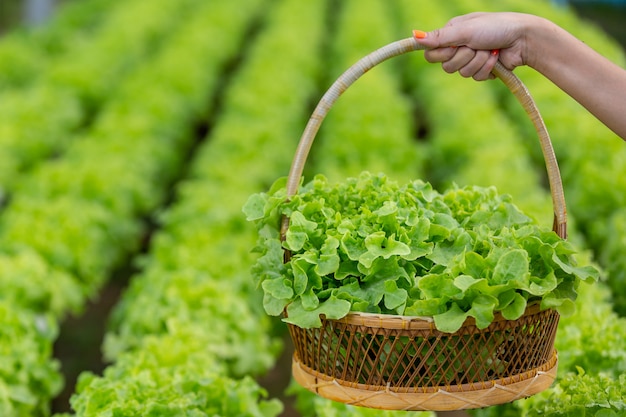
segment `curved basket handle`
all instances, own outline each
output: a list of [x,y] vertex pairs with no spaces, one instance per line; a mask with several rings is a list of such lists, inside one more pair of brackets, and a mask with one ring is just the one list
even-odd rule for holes
[[[331,86],[322,97],[310,118],[302,135],[292,162],[287,182],[287,196],[290,197],[296,193],[311,146],[321,124],[331,107],[343,92],[359,78],[369,70],[378,64],[391,58],[409,52],[425,48],[412,37],[397,41],[382,47],[359,60],[342,74]],[[560,173],[550,138],[545,125],[536,105],[529,92],[520,79],[498,61],[492,71],[495,76],[500,78],[521,104],[533,123],[538,134],[547,170],[554,211],[553,229],[561,238],[565,239],[567,235],[567,229],[566,208],[562,183]],[[288,218],[283,218],[281,229],[281,235],[285,235],[288,225]]]

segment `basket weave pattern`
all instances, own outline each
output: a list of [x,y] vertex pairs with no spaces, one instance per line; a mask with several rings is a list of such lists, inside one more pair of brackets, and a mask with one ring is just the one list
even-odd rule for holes
[[294,343],[296,360],[306,368],[340,381],[344,385],[374,390],[385,390],[400,393],[435,392],[442,388],[452,393],[487,388],[495,384],[506,385],[534,377],[539,369],[543,369],[556,356],[553,348],[559,316],[555,310],[539,311],[538,306],[532,306],[520,319],[512,321],[497,319],[486,329],[478,329],[470,318],[456,334],[444,333],[435,329],[433,322],[421,319],[411,319],[394,316],[352,314],[342,320],[323,320],[321,328],[306,329],[290,325],[290,333]]

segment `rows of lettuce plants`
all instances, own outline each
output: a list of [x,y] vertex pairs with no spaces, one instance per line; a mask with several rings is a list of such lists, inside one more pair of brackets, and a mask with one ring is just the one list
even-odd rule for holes
[[99,14],[106,9],[106,2],[101,0],[92,0],[70,4],[62,12],[51,17],[51,21],[42,26],[34,28],[18,28],[4,35],[0,48],[0,89],[9,87],[13,88],[30,84],[41,75],[41,69],[54,59],[60,54],[64,53],[73,42],[72,37],[78,35],[86,39],[106,18],[109,13]]
[[[2,331],[3,358],[1,407],[3,415],[46,415],[50,398],[57,394],[61,385],[58,362],[51,357],[51,348],[58,331],[58,323],[68,312],[81,310],[89,297],[94,297],[113,271],[138,249],[145,234],[145,218],[163,203],[169,192],[169,186],[183,168],[182,164],[194,142],[194,127],[207,108],[212,92],[217,89],[223,65],[237,53],[239,44],[254,13],[243,14],[238,25],[236,20],[227,17],[234,9],[220,2],[194,10],[185,24],[169,35],[160,50],[130,71],[116,87],[117,93],[109,97],[90,128],[68,146],[62,156],[43,162],[19,178],[14,187],[15,191],[2,215],[2,304],[7,316]],[[230,44],[197,35],[208,25],[223,34],[230,27]],[[137,2],[143,5],[161,9],[155,2]],[[160,6],[174,5],[180,2],[164,2]]]
[[[416,129],[412,116],[411,102],[401,92],[402,85],[397,68],[386,64],[358,80],[359,88],[349,88],[333,108],[321,129],[319,136],[311,151],[312,164],[307,166],[310,175],[320,172],[333,181],[341,180],[347,176],[355,176],[365,170],[384,173],[404,180],[421,176],[423,172],[423,154],[419,152],[413,140],[413,134]],[[329,60],[327,79],[327,86],[357,60],[381,46],[381,39],[392,40],[396,35],[388,7],[377,3],[361,7],[353,2],[345,2],[337,13],[333,39],[325,53]],[[377,36],[369,36],[374,27]]]
[[[82,373],[71,401],[72,415],[224,415],[277,416],[284,410],[279,399],[270,398],[257,380],[272,370],[285,347],[285,323],[266,315],[262,291],[251,276],[257,232],[241,211],[249,195],[267,190],[276,179],[285,175],[310,111],[328,85],[353,62],[382,45],[410,35],[413,28],[429,30],[470,9],[465,1],[421,3],[368,0],[325,1],[273,0],[217,1],[175,0],[109,2],[90,0],[64,7],[48,26],[7,34],[0,47],[0,120],[1,180],[6,199],[0,219],[0,415],[49,416],[49,402],[63,386],[59,363],[51,354],[60,324],[69,313],[80,314],[89,299],[96,297],[118,267],[132,261],[138,270],[111,316],[103,350],[108,366],[102,375]],[[395,180],[423,178],[442,190],[453,184],[495,186],[541,224],[550,227],[552,210],[549,192],[543,186],[544,167],[532,127],[508,92],[495,82],[478,83],[445,73],[417,52],[381,65],[359,80],[336,104],[321,130],[306,169],[306,179],[320,173],[335,181],[367,171],[384,173]],[[615,417],[626,412],[626,319],[615,312],[624,313],[624,236],[623,142],[540,76],[521,67],[518,73],[534,95],[551,133],[562,170],[570,217],[570,240],[580,249],[579,262],[602,265],[606,279],[598,284],[581,286],[575,312],[561,319],[557,341],[560,375],[552,388],[527,400],[471,412],[478,416],[590,415]],[[556,21],[621,64],[619,48],[599,30],[548,1],[524,2],[479,3],[483,10],[516,10],[541,14]],[[287,391],[301,415],[333,416],[406,415],[358,408],[325,400],[293,385]],[[151,223],[157,227],[145,254],[139,253]],[[207,137],[196,138],[201,123],[208,123]]]
[[[291,139],[296,135],[322,66],[317,60],[323,35],[326,6],[324,2],[301,3],[297,0],[285,0],[266,9],[260,30],[248,47],[242,62],[230,79],[216,123],[195,155],[187,178],[177,186],[175,202],[160,216],[162,228],[154,237],[150,252],[142,262],[143,271],[131,279],[130,287],[115,310],[105,344],[105,355],[113,362],[100,377],[88,372],[81,377],[72,404],[77,415],[209,415],[276,416],[283,408],[277,400],[266,401],[263,390],[251,377],[265,373],[272,367],[280,348],[280,340],[273,323],[260,309],[259,296],[249,279],[248,268],[255,237],[241,216],[241,207],[250,193],[265,186],[287,166]],[[224,24],[232,25],[230,17],[242,4],[222,2]],[[216,30],[210,34],[200,25],[199,37],[224,36]],[[276,50],[291,50],[290,56],[276,56]],[[249,1],[248,9],[258,5],[259,1]],[[303,42],[308,48],[297,48]]]
[[[71,31],[73,19],[58,19],[45,34],[45,41],[51,43],[49,50],[58,49],[57,53],[49,54],[43,64],[38,56],[33,58],[37,65],[37,76],[28,76],[29,83],[12,83],[3,89],[3,99],[0,105],[0,147],[1,151],[0,186],[3,192],[9,192],[20,173],[30,168],[42,159],[59,155],[83,130],[88,129],[100,109],[127,75],[157,51],[165,38],[176,31],[197,2],[191,0],[182,2],[168,1],[150,3],[134,1],[108,9],[96,27],[85,34],[78,27]],[[95,1],[91,8],[80,10],[86,16],[98,15],[100,3]],[[45,42],[36,37],[28,43],[36,45]],[[89,26],[90,19],[84,16],[84,25]],[[28,47],[19,47],[18,51],[24,50],[29,51]],[[16,62],[9,57],[8,62]]]

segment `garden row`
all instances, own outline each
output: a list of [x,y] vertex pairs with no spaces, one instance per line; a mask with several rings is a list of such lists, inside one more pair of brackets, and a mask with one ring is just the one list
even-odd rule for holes
[[[131,72],[151,58],[168,36],[174,33],[193,10],[196,0],[147,2],[134,0],[106,9],[104,13],[99,13],[103,2],[92,0],[81,7],[75,6],[67,18],[61,18],[40,36],[32,36],[10,49],[5,46],[11,41],[4,42],[0,51],[6,51],[8,62],[21,64],[18,68],[6,69],[7,83],[0,89],[3,98],[0,103],[0,189],[3,195],[11,192],[21,173],[36,165],[41,160],[61,154],[69,144],[88,130],[101,109],[110,98],[115,96],[116,89]],[[94,25],[93,14],[101,16],[101,21]],[[11,79],[10,74],[24,75],[23,79]],[[21,61],[32,62],[32,68]],[[39,44],[48,46],[38,51]],[[33,57],[28,57],[32,50],[36,51]]]
[[[282,409],[281,402],[264,400],[265,392],[252,378],[269,372],[282,348],[280,332],[260,308],[259,294],[248,276],[255,236],[241,215],[241,207],[250,193],[265,187],[285,169],[289,161],[288,149],[299,129],[311,96],[317,87],[316,82],[321,66],[317,59],[323,37],[326,7],[324,2],[301,3],[297,0],[283,0],[265,8],[261,28],[255,37],[246,40],[245,55],[235,73],[230,76],[216,121],[195,154],[187,176],[176,188],[175,201],[160,217],[160,229],[153,239],[149,252],[142,261],[142,272],[131,278],[131,284],[114,311],[104,347],[105,354],[112,363],[100,377],[90,372],[82,375],[71,403],[77,416],[124,415],[199,415],[276,416]],[[200,35],[207,38],[236,37],[241,28],[233,27],[232,16],[242,4],[221,2],[225,27],[205,26]],[[258,7],[259,1],[248,1],[247,9]],[[293,51],[287,56],[277,56],[276,51]]]
[[[43,161],[14,183],[14,194],[0,217],[1,277],[3,291],[0,297],[3,319],[0,341],[3,358],[0,370],[0,411],[2,415],[48,415],[50,398],[58,393],[62,384],[58,362],[51,357],[52,344],[58,332],[58,324],[68,312],[80,311],[88,299],[95,296],[114,270],[135,254],[140,247],[147,231],[146,220],[168,198],[170,185],[181,173],[195,140],[194,129],[204,116],[214,91],[218,88],[224,65],[237,53],[244,34],[254,15],[254,9],[242,15],[239,21],[230,17],[235,9],[220,2],[187,9],[186,23],[167,35],[160,34],[162,47],[145,39],[154,38],[160,26],[173,28],[181,2],[164,0],[159,2],[128,2],[128,7],[153,7],[151,29],[135,27],[142,36],[117,39],[118,45],[136,40],[145,51],[154,50],[151,55],[122,54],[137,60],[118,81],[90,126],[56,158]],[[230,46],[217,37],[205,39],[206,25],[230,34]],[[129,67],[127,61],[118,68]],[[122,27],[134,26],[129,22]]]
[[0,89],[21,87],[33,83],[41,74],[43,68],[68,49],[75,41],[75,36],[79,36],[85,41],[109,16],[110,10],[105,10],[108,6],[105,0],[89,0],[69,4],[64,7],[62,13],[57,13],[44,25],[38,27],[18,28],[5,34],[0,45]]

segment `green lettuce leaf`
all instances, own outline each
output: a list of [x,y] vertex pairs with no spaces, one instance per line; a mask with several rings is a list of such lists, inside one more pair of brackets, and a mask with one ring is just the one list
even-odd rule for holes
[[[593,266],[576,264],[574,246],[551,231],[542,229],[515,206],[508,195],[499,195],[493,187],[454,187],[441,193],[425,182],[418,180],[401,185],[380,174],[365,173],[333,185],[321,174],[301,186],[295,196],[285,199],[284,179],[279,179],[268,192],[251,196],[244,208],[247,218],[256,224],[259,234],[256,250],[261,254],[252,269],[254,277],[265,293],[264,306],[267,313],[277,315],[286,309],[288,314],[286,321],[304,327],[320,326],[320,314],[330,318],[339,318],[351,311],[431,316],[439,330],[455,332],[468,317],[473,317],[480,328],[487,327],[499,311],[506,319],[519,319],[530,302],[540,302],[542,308],[556,308],[565,315],[572,312],[579,282],[594,283],[600,274]],[[290,219],[284,242],[280,240],[279,220],[283,215]],[[292,257],[285,263],[283,248],[289,249]]]

